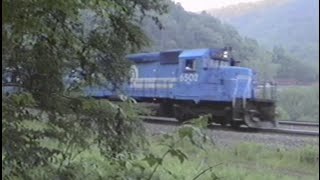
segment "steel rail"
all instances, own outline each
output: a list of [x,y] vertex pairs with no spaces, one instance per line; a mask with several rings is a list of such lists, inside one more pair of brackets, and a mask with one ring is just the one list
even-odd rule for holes
[[298,130],[291,129],[277,128],[261,128],[257,129],[258,132],[265,133],[272,133],[281,134],[296,135],[303,136],[301,135],[310,136],[319,136],[319,131],[314,131]]
[[318,126],[319,128],[319,123],[314,122],[298,121],[278,121],[278,124],[285,125],[289,125],[304,126]]
[[[229,131],[243,132],[252,133],[262,133],[283,134],[291,135],[308,136],[314,136],[319,137],[319,131],[317,131],[295,130],[282,128],[249,128],[247,127],[233,128],[229,126],[223,126],[215,124],[208,124],[208,129],[220,130]],[[183,124],[181,123],[174,118],[161,117],[149,116],[140,116],[141,120],[142,118],[146,123],[159,124],[175,126],[179,126]]]

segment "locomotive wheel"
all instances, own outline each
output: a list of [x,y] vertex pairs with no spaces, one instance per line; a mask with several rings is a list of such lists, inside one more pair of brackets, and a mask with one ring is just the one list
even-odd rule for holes
[[227,107],[223,110],[225,111],[224,120],[223,124],[228,125],[226,124],[230,124],[230,126],[233,121],[233,113],[231,107]]
[[217,116],[213,114],[211,114],[211,117],[209,119],[209,123],[215,123],[219,124],[223,126],[226,126],[227,124],[227,122],[225,116]]
[[227,124],[227,122],[223,121],[219,124],[221,124],[221,126],[226,126]]
[[246,111],[244,115],[244,120],[247,126],[252,128],[256,128],[263,127],[261,124],[261,122],[262,122],[260,118],[258,117],[253,113],[249,110],[250,111]]
[[255,128],[260,128],[265,127],[263,128],[275,127],[274,121],[272,121],[268,118],[272,118],[264,111],[260,110],[258,110],[254,104],[248,104],[247,109],[244,114],[244,116],[243,118],[245,123],[248,127]]
[[268,106],[270,107],[265,107],[261,108],[261,112],[262,112],[264,119],[262,120],[269,121],[270,125],[269,126],[273,127],[277,127],[277,121],[275,119],[275,107],[273,106]]
[[165,103],[161,103],[158,110],[157,115],[167,117],[172,117],[174,109],[173,110],[173,105],[172,103],[164,102]]
[[182,108],[178,107],[174,107],[174,116],[178,121],[182,123],[188,120],[187,116],[186,116],[185,112],[183,112]]
[[236,121],[231,121],[230,124],[232,128],[237,129],[242,125],[242,122]]
[[243,121],[241,121],[235,120],[236,116],[239,116],[235,114],[238,114],[233,111],[231,107],[227,107],[224,109],[225,113],[225,117],[224,115],[225,121],[222,123],[229,124],[230,124],[231,127],[235,129],[238,129],[243,123]]
[[199,117],[199,115],[195,113],[193,113],[190,107],[186,106],[175,106],[173,109],[174,113],[174,117],[180,122],[182,123],[191,119]]

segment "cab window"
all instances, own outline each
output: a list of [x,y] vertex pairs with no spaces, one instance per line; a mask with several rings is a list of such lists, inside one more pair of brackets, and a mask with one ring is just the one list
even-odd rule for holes
[[208,69],[217,68],[227,66],[229,66],[229,62],[222,61],[212,60],[208,60],[206,63],[205,68]]
[[186,71],[195,71],[195,60],[191,59],[187,59],[185,62],[185,68],[184,66],[185,70]]

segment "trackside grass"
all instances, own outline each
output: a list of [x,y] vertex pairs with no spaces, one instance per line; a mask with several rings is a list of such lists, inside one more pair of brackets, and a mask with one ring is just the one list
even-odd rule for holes
[[[262,145],[247,143],[240,143],[236,146],[231,148],[222,148],[218,147],[209,141],[205,142],[202,147],[197,147],[187,138],[181,140],[173,144],[175,152],[164,155],[168,150],[168,146],[171,142],[170,138],[165,138],[158,136],[148,138],[148,144],[141,146],[134,152],[123,152],[115,159],[101,154],[94,142],[89,150],[82,150],[75,146],[69,147],[70,157],[64,159],[58,156],[54,158],[48,165],[28,170],[28,175],[31,179],[60,179],[62,174],[65,179],[78,179],[82,180],[99,179],[145,179],[168,180],[172,179],[185,180],[201,179],[204,180],[218,179],[235,180],[297,180],[301,179],[308,180],[314,180],[319,179],[319,148],[315,146],[311,146],[296,150],[274,149],[268,148]],[[46,139],[41,139],[41,145],[52,148],[67,149],[66,145]],[[35,122],[29,122],[25,125],[31,128],[38,129],[44,128],[45,126]],[[14,175],[12,179],[23,179]],[[59,171],[59,178],[57,176],[57,171]]]

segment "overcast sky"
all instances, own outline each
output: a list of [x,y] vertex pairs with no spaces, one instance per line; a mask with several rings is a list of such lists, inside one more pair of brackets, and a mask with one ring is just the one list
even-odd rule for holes
[[198,12],[204,10],[216,8],[219,8],[225,6],[242,2],[251,2],[260,1],[258,0],[172,0],[178,3],[179,1],[186,11]]

